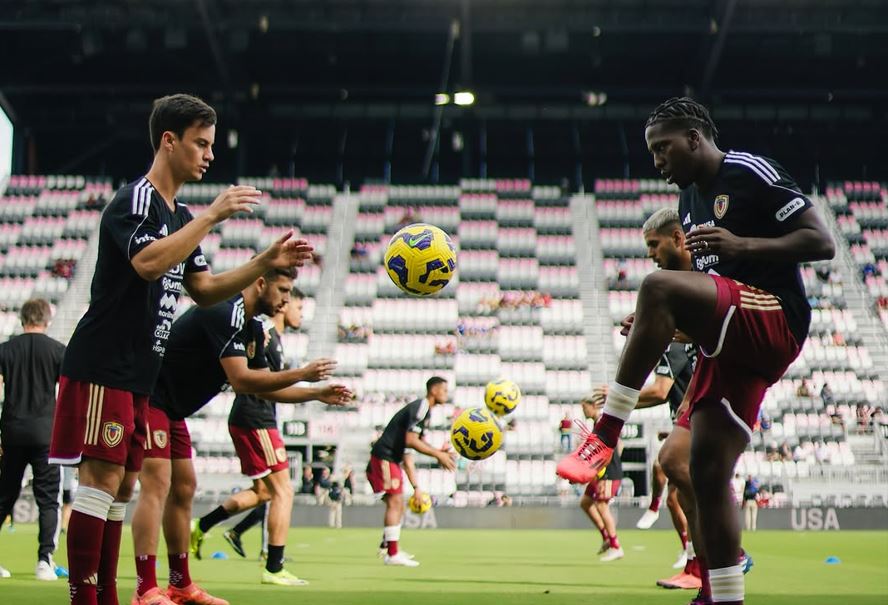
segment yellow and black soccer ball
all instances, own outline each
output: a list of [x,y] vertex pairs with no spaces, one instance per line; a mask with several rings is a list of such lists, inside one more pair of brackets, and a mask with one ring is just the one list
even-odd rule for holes
[[417,223],[402,228],[390,240],[384,256],[384,266],[393,283],[405,293],[416,296],[427,296],[435,294],[448,284],[455,273],[457,265],[455,248],[448,234],[436,226],[423,223]]

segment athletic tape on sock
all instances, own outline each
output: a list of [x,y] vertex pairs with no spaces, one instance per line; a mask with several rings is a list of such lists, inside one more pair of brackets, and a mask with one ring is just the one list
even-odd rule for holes
[[71,510],[103,520],[107,520],[110,508],[113,502],[114,497],[100,490],[91,487],[79,486]]
[[688,540],[687,545],[687,550],[688,560],[692,560],[696,558],[696,553],[693,544],[691,540]]
[[384,529],[384,540],[387,542],[395,542],[399,541],[401,526],[386,526]]
[[109,521],[118,521],[122,522],[125,518],[127,503],[121,502],[113,502],[110,507],[108,512],[107,519]]
[[714,569],[709,569],[709,578],[713,603],[741,601],[744,599],[744,584],[743,569],[741,565],[737,565],[726,568]]
[[618,418],[624,422],[628,420],[638,401],[640,391],[615,382],[610,385],[604,408],[603,413],[613,417]]

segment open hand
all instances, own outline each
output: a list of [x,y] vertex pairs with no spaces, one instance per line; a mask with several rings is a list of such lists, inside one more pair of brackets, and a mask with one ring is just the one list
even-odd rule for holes
[[348,405],[354,398],[354,393],[344,385],[338,384],[333,384],[322,388],[320,393],[317,399],[320,401],[329,405],[340,406]]
[[307,382],[317,382],[325,380],[331,376],[337,365],[336,360],[325,358],[320,358],[312,361],[307,364],[301,369],[304,374],[303,380]]
[[302,267],[308,261],[312,259],[312,253],[314,249],[307,240],[301,239],[291,239],[294,233],[293,230],[289,231],[269,246],[262,254],[267,265],[271,269],[297,267]]
[[227,219],[237,212],[242,212],[253,213],[253,206],[259,205],[262,192],[251,186],[236,186],[232,185],[217,196],[207,210],[214,223],[218,223]]

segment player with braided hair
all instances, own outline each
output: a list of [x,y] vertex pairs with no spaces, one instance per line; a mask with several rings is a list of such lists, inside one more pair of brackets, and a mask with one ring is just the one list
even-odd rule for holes
[[645,125],[645,139],[657,171],[681,189],[678,208],[694,272],[660,270],[647,276],[640,287],[635,314],[626,321],[632,326],[614,381],[609,388],[603,415],[585,441],[558,464],[557,474],[575,483],[587,483],[609,462],[623,425],[638,402],[640,388],[678,329],[699,346],[700,354],[686,397],[689,406],[676,423],[691,430],[690,474],[706,556],[701,562],[703,588],[693,604],[721,603],[739,605],[744,601],[744,580],[739,562],[740,530],[730,483],[736,461],[748,444],[766,390],[780,378],[799,353],[807,335],[811,316],[800,274],[799,263],[833,258],[836,249],[829,231],[790,176],[775,161],[745,152],[723,152],[716,144],[717,129],[706,108],[690,98],[674,98],[656,108]]

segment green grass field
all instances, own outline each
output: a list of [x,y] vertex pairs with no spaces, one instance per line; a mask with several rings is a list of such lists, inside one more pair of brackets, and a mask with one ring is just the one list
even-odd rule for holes
[[[594,553],[599,543],[596,531],[473,531],[463,530],[403,531],[402,544],[423,563],[417,569],[385,568],[375,555],[380,531],[363,529],[300,529],[291,531],[287,554],[294,558],[288,569],[312,582],[308,588],[288,588],[259,586],[261,567],[255,559],[241,559],[229,551],[218,530],[205,544],[206,556],[217,550],[230,554],[230,559],[193,561],[192,576],[213,593],[238,605],[316,604],[367,605],[405,603],[453,605],[478,605],[493,597],[508,605],[539,604],[686,604],[693,595],[688,591],[667,591],[654,587],[655,579],[672,575],[671,565],[676,554],[676,540],[672,532],[625,531],[621,536],[627,558],[603,565]],[[757,564],[747,579],[747,603],[776,605],[853,603],[857,605],[888,603],[888,531],[823,533],[765,532],[744,535],[744,543]],[[67,603],[66,582],[46,583],[32,580],[36,553],[36,527],[25,525],[0,535],[0,563],[13,573],[13,578],[0,580],[0,604]],[[126,532],[122,552],[119,589],[121,603],[128,603],[135,584],[131,540]],[[244,537],[249,552],[258,553],[258,531]],[[841,565],[827,565],[824,561],[830,554],[841,558]],[[62,564],[67,560],[63,544],[56,558]],[[166,578],[166,562],[163,556],[158,577]]]

